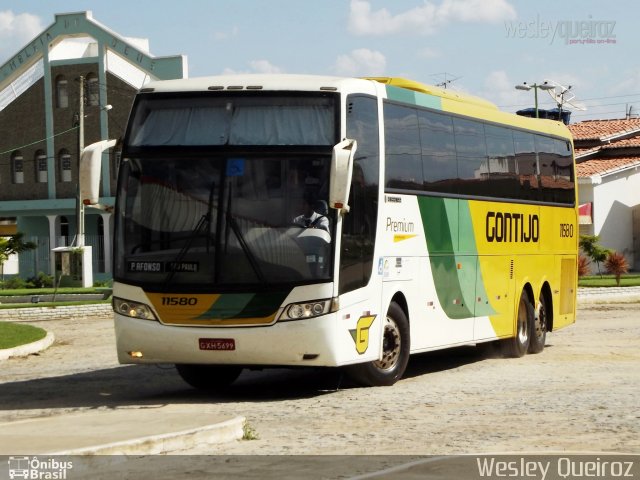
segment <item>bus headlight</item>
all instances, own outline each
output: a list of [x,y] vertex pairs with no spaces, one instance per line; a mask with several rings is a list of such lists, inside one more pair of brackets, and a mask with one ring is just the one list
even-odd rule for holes
[[113,309],[116,313],[133,318],[152,320],[157,320],[152,310],[146,305],[142,303],[114,297],[113,300]]
[[287,305],[280,316],[279,320],[296,320],[317,317],[331,312],[337,310],[334,307],[335,303],[333,299],[323,299],[325,300],[320,300],[308,302],[294,303]]

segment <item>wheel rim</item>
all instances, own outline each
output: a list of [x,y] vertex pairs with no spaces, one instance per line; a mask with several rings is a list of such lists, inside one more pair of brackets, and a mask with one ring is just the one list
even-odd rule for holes
[[528,339],[527,318],[527,309],[526,304],[524,299],[521,299],[518,312],[518,339],[520,344],[525,345]]
[[540,303],[540,306],[538,312],[537,318],[535,322],[534,331],[537,338],[542,338],[546,330],[546,311],[544,303]]
[[374,365],[380,370],[388,371],[393,369],[397,364],[400,357],[401,347],[401,336],[400,331],[395,321],[391,318],[387,317],[384,329],[383,338],[383,354],[382,359],[374,362]]

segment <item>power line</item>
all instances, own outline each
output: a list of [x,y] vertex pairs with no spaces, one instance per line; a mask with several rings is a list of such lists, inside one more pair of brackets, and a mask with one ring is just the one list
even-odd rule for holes
[[[598,100],[603,100],[615,98],[620,98],[629,97],[640,96],[640,93],[632,93],[630,94],[610,96],[596,97],[580,99],[583,103],[585,101]],[[528,103],[522,103],[524,104],[501,105],[498,107],[502,108],[519,107],[531,105]],[[599,105],[593,105],[595,106],[590,106],[590,108],[598,106]],[[640,102],[640,98],[636,101]]]
[[0,155],[8,154],[13,152],[42,142],[47,140],[70,132],[79,128],[77,125],[71,128],[53,135],[21,146],[12,148],[3,152],[0,152]]

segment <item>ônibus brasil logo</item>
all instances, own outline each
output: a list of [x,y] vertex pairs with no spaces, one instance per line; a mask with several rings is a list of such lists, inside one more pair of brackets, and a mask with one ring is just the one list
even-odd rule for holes
[[67,472],[73,468],[73,462],[69,461],[62,461],[50,458],[41,460],[37,457],[19,456],[9,456],[8,463],[9,476],[10,480],[17,479],[44,480],[63,480],[67,479]]

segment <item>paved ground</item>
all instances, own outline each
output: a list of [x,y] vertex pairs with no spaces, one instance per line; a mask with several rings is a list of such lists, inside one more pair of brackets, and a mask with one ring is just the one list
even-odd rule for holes
[[[133,415],[123,428],[132,428],[148,414],[160,416],[172,409],[185,413],[184,419],[246,417],[254,440],[233,441],[217,445],[207,443],[183,446],[179,453],[215,455],[323,455],[317,459],[306,458],[313,464],[307,478],[343,478],[393,466],[385,455],[413,455],[506,452],[595,452],[640,453],[640,415],[637,408],[637,386],[640,382],[640,305],[626,292],[606,295],[592,291],[588,301],[581,291],[578,324],[549,335],[545,352],[520,359],[500,359],[489,349],[464,348],[412,357],[406,377],[393,387],[364,389],[353,387],[335,370],[276,370],[244,373],[230,390],[211,396],[189,389],[171,368],[151,366],[118,366],[111,318],[49,320],[34,323],[55,332],[57,343],[39,355],[2,361],[0,384],[0,425],[42,418],[72,419],[79,414],[102,416],[112,413]],[[234,456],[225,458],[216,471],[229,472],[229,479],[244,467],[242,478],[265,478],[246,474],[272,468],[283,478],[294,478],[295,467],[287,468],[274,457],[251,457],[248,464]],[[200,462],[155,467],[158,478],[174,478],[182,472],[201,473],[211,467],[209,459],[206,467]],[[374,454],[382,457],[354,457],[347,474],[338,462],[327,462],[327,455],[353,455]],[[0,427],[0,444],[10,454],[14,436],[3,438]],[[335,472],[335,477],[312,475],[319,472]],[[38,429],[30,431],[37,439]]]

